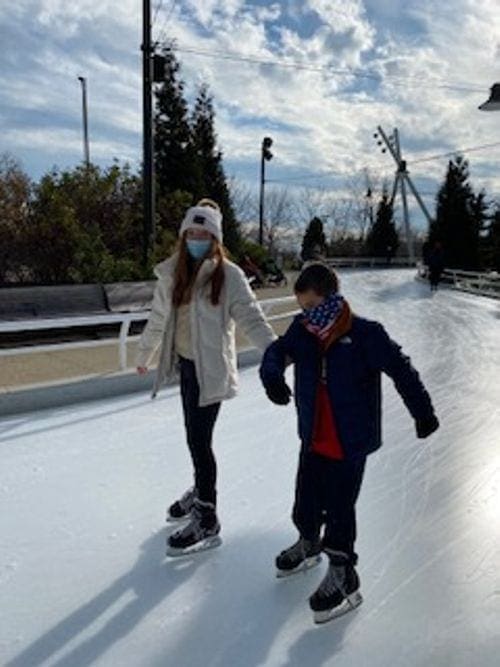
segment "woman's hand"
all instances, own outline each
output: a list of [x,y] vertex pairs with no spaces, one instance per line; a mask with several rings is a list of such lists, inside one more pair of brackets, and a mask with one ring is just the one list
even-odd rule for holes
[[145,375],[148,373],[148,369],[149,368],[140,366],[136,368],[136,371],[138,375]]

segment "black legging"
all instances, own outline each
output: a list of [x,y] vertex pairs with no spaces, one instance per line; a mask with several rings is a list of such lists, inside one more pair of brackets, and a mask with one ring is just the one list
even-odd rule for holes
[[199,500],[216,504],[216,487],[217,467],[212,448],[212,440],[213,432],[221,403],[215,403],[205,407],[199,407],[200,388],[196,375],[195,366],[192,361],[181,358],[180,362],[181,376],[181,393],[187,441],[192,459],[194,468],[195,485]]

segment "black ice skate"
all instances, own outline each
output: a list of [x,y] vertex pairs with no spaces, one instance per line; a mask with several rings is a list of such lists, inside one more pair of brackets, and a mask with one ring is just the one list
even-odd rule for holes
[[305,571],[315,566],[321,562],[321,545],[319,541],[313,542],[300,537],[298,541],[290,547],[279,554],[276,559],[277,577],[281,578]]
[[354,609],[362,603],[362,597],[359,591],[360,583],[358,575],[354,567],[350,562],[347,554],[342,552],[325,550],[330,560],[328,571],[317,590],[310,598],[310,606],[314,614],[314,622],[318,624],[325,623]]
[[190,522],[183,528],[176,532],[167,539],[167,555],[175,557],[202,551],[216,547],[221,544],[221,538],[219,537],[220,527],[216,514],[215,507],[213,504],[203,502],[196,498],[192,509]]
[[173,503],[167,510],[167,522],[174,523],[188,519],[193,508],[194,501],[196,497],[196,488],[191,488],[183,494],[181,498]]

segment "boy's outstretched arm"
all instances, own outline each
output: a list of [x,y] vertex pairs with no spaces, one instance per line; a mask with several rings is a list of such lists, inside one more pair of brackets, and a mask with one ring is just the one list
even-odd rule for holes
[[373,327],[373,334],[370,338],[370,344],[368,348],[368,354],[372,366],[386,373],[393,381],[397,390],[415,421],[418,438],[426,438],[439,428],[439,424],[430,397],[422,382],[418,373],[411,363],[410,358],[403,353],[401,347],[389,337],[383,326],[377,323]]
[[264,355],[260,368],[260,377],[268,397],[273,403],[280,405],[284,405],[288,404],[292,393],[285,380],[285,370],[289,359],[287,352],[288,345],[285,334],[269,346]]

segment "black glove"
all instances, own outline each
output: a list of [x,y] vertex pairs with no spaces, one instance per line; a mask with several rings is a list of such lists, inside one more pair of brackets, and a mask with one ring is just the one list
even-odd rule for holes
[[265,388],[268,398],[274,403],[278,405],[286,405],[290,402],[290,398],[292,393],[289,387],[286,383],[284,379],[280,379],[266,384]]
[[416,428],[417,436],[420,440],[426,438],[436,431],[439,427],[439,422],[436,416],[432,415],[433,416],[422,419],[416,420]]

